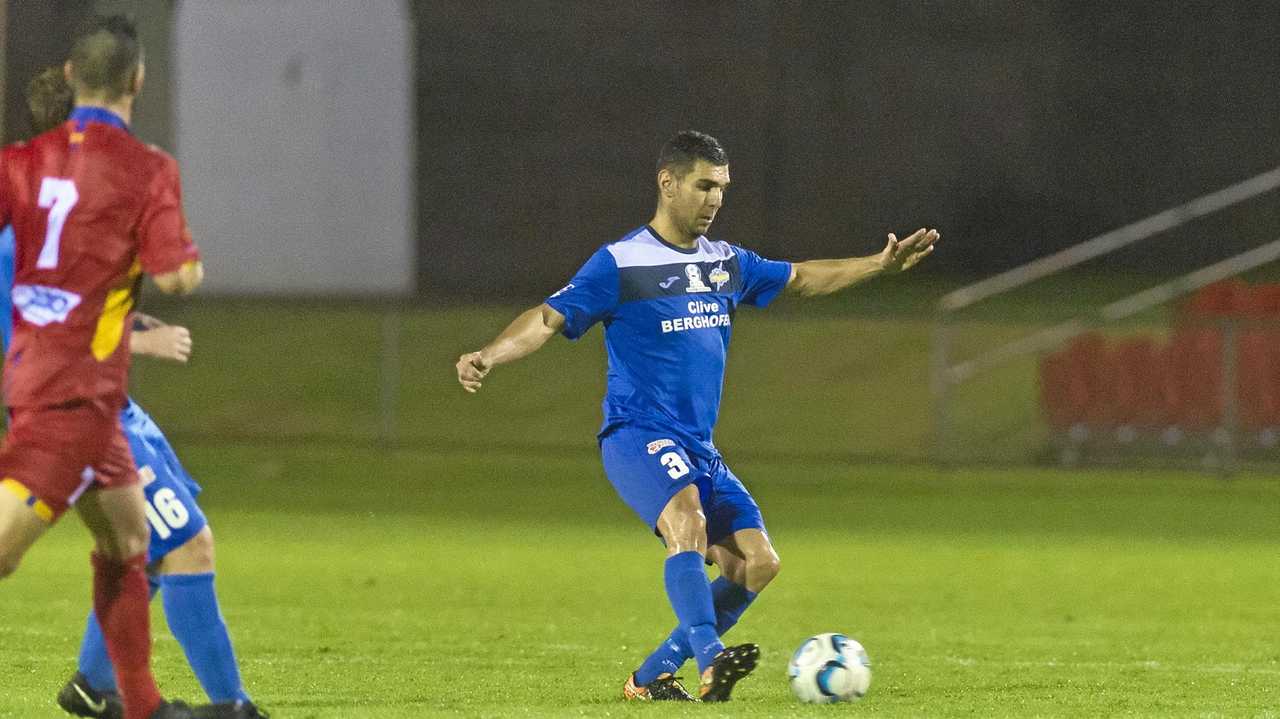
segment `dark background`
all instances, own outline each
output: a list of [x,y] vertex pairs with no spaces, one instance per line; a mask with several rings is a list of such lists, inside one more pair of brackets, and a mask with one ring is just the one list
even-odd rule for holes
[[[948,2],[870,3],[653,3],[622,10],[614,3],[524,3],[519,13],[476,2],[419,3],[422,287],[444,294],[554,289],[594,247],[650,219],[654,158],[661,143],[675,130],[693,126],[718,136],[729,150],[734,186],[711,234],[775,255],[797,259],[874,252],[887,232],[927,225],[943,228],[947,245],[932,261],[933,271],[979,276],[1022,262],[1280,164],[1280,3]],[[1280,216],[1274,200],[1241,221],[1251,237],[1185,236],[1165,262],[1197,263],[1278,236]],[[1127,270],[1144,269],[1152,257],[1142,252],[1121,259]]]
[[[411,4],[418,37],[419,291],[431,299],[534,297],[560,286],[594,248],[649,220],[653,207],[653,162],[659,145],[676,130],[695,127],[719,137],[730,153],[734,186],[711,234],[775,256],[798,259],[871,253],[882,247],[884,234],[929,225],[943,229],[946,247],[929,263],[934,274],[973,278],[1003,269],[1280,165],[1280,2],[1073,2],[693,3],[494,2],[421,0]],[[1110,259],[1104,267],[1140,273],[1189,268],[1280,236],[1280,203],[1272,195]],[[6,127],[13,137],[20,79],[63,51],[46,31],[92,2],[35,3],[8,1]]]

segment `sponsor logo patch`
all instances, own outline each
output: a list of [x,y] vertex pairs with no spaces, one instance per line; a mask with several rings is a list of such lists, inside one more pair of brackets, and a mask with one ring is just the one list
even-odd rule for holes
[[65,322],[71,311],[81,303],[81,297],[77,294],[57,288],[38,285],[19,284],[14,286],[11,295],[14,306],[18,309],[24,320],[37,326],[44,326],[54,323]]
[[575,284],[571,283],[565,286],[551,295],[550,298],[555,298],[575,288]]
[[680,279],[679,276],[672,276],[663,281],[658,284],[663,289],[669,289],[674,283]]
[[668,447],[674,447],[675,445],[674,441],[670,439],[661,439],[652,441],[647,444],[647,450],[649,455],[653,455]]
[[688,264],[685,268],[685,272],[688,282],[686,292],[690,293],[699,292],[710,292],[711,288],[704,283],[702,276],[701,268],[695,264]]
[[715,285],[716,291],[720,291],[730,280],[730,274],[721,266],[717,266],[710,271],[708,277],[709,281]]

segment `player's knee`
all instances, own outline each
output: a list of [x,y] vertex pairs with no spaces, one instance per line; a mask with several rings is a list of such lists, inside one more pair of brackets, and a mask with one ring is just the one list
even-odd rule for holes
[[184,545],[190,556],[191,561],[200,565],[206,571],[213,571],[215,556],[214,538],[210,527],[206,526],[199,533]]
[[706,545],[705,536],[700,536],[695,533],[683,533],[673,535],[669,538],[664,537],[666,540],[668,556],[672,556],[690,551],[705,555],[706,549]]
[[675,554],[687,551],[696,551],[703,554],[707,551],[706,532],[707,520],[700,501],[697,489],[691,485],[671,499],[659,518],[658,528],[668,547],[669,554]]
[[147,552],[149,547],[150,533],[145,524],[140,527],[118,527],[114,534],[106,536],[96,537],[96,551],[102,555],[118,561],[123,561]]
[[738,562],[722,565],[721,568],[722,574],[732,583],[745,587],[748,583],[747,567],[745,563]]
[[123,561],[148,552],[148,539],[131,536],[120,537],[118,542],[113,546],[99,548],[102,553],[116,560]]
[[215,558],[214,541],[211,529],[207,525],[201,531],[178,548],[166,555],[161,564],[160,571],[166,574],[200,574],[214,571]]
[[697,508],[689,511],[671,523],[671,539],[683,545],[699,544],[701,552],[706,553],[706,518],[701,509]]
[[776,577],[780,570],[780,561],[776,553],[771,551],[747,557],[745,577],[745,585],[750,591],[760,592]]
[[705,518],[701,512],[695,512],[692,516],[684,517],[682,521],[674,522],[663,532],[663,538],[666,542],[669,556],[690,551],[694,551],[705,555],[707,551],[706,530]]
[[749,573],[765,584],[773,580],[778,574],[780,570],[780,558],[774,553],[771,552],[762,557],[758,557],[753,559]]

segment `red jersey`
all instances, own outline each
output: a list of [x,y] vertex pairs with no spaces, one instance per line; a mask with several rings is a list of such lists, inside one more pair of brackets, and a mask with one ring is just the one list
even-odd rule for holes
[[120,117],[99,108],[77,108],[69,121],[29,141],[4,148],[0,160],[0,226],[11,223],[16,236],[13,295],[13,339],[7,353],[4,380],[5,403],[10,407],[52,406],[83,399],[125,400],[129,359],[130,314],[137,301],[142,272],[164,275],[199,257],[181,208],[181,191],[177,163],[171,156],[132,137]]

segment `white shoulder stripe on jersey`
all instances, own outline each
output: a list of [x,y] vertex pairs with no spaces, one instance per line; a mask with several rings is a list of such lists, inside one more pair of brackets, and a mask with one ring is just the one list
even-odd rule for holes
[[733,257],[733,252],[728,243],[721,241],[711,241],[704,237],[698,237],[697,253],[684,253],[673,249],[655,238],[649,230],[645,229],[628,238],[607,246],[619,268],[657,266],[672,264],[722,261]]

